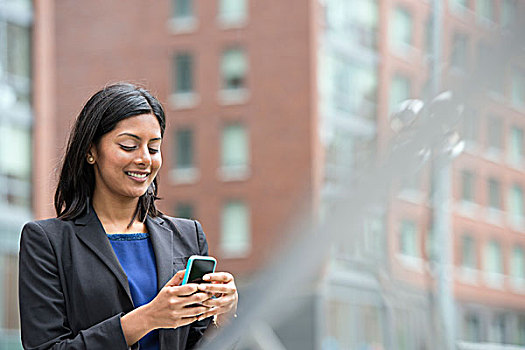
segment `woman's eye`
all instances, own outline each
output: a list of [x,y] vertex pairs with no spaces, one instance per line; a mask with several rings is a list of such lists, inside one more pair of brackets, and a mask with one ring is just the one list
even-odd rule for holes
[[159,149],[149,148],[150,153],[155,154],[159,152]]
[[135,147],[137,146],[132,146],[120,145],[121,148],[126,151],[131,151],[137,148]]

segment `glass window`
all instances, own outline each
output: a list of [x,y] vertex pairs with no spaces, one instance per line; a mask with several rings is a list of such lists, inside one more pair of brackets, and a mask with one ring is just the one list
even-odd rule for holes
[[175,216],[179,218],[194,219],[194,206],[190,203],[180,202],[182,203],[177,203],[175,209]]
[[403,220],[401,224],[400,246],[400,250],[401,254],[414,257],[419,257],[420,255],[418,244],[417,234],[417,230],[415,222],[408,220]]
[[[0,147],[0,175],[4,175],[10,178],[22,180],[30,180],[31,172],[31,153],[32,155],[31,146],[31,129],[13,125],[0,124]],[[16,152],[12,151],[16,148]]]
[[451,59],[451,63],[452,67],[460,69],[466,69],[468,62],[468,38],[465,34],[459,33],[455,33],[453,39],[453,43]]
[[224,22],[231,23],[233,22],[237,23],[245,21],[247,14],[247,0],[219,0],[219,18]]
[[479,18],[493,21],[494,19],[494,15],[493,0],[477,0],[476,7],[476,12]]
[[499,243],[494,240],[488,242],[485,255],[485,268],[487,272],[492,273],[499,274],[503,274],[503,262],[501,248]]
[[474,202],[474,193],[475,189],[474,188],[474,182],[475,180],[474,175],[471,171],[465,170],[461,173],[461,186],[462,191],[461,198],[464,201]]
[[492,178],[488,180],[489,198],[489,202],[488,204],[490,208],[499,209],[501,209],[501,188],[500,183],[497,179]]
[[173,0],[173,17],[176,18],[184,18],[193,17],[193,0]]
[[473,144],[478,142],[479,132],[479,121],[477,111],[469,108],[466,108],[464,112],[463,125],[463,135],[465,139],[469,144]]
[[391,113],[395,111],[398,107],[398,104],[403,101],[410,98],[411,94],[411,82],[409,78],[401,75],[395,75],[391,83],[390,92],[390,109]]
[[509,159],[512,163],[516,164],[520,164],[523,159],[523,129],[513,126],[510,131]]
[[348,58],[337,55],[334,59],[333,80],[333,101],[334,105],[338,110],[349,113],[359,115],[368,119],[375,119],[377,80],[377,73],[374,67],[353,62],[349,62]]
[[517,11],[517,4],[516,0],[503,0],[502,4],[501,5],[501,25],[503,26],[507,26],[511,25],[514,21]]
[[477,342],[481,342],[481,328],[480,319],[478,314],[473,312],[467,312],[465,315],[464,336],[465,341]]
[[409,11],[402,7],[396,7],[393,13],[391,30],[389,31],[390,35],[390,41],[392,46],[395,50],[399,50],[403,51],[412,46],[413,19]]
[[496,116],[492,116],[488,118],[487,133],[487,144],[488,148],[495,150],[501,150],[503,146],[503,127],[502,122],[500,118]]
[[476,255],[475,242],[472,236],[468,235],[464,235],[462,238],[462,248],[461,265],[468,268],[475,269],[477,268],[477,260]]
[[509,202],[509,211],[511,218],[518,222],[522,220],[524,213],[523,190],[519,185],[513,185],[510,191]]
[[9,74],[20,77],[30,78],[31,56],[31,39],[30,28],[26,26],[22,26],[8,22],[6,23],[7,51],[6,49],[7,58],[7,65],[6,70]]
[[518,318],[518,325],[517,340],[517,344],[520,345],[525,345],[525,315],[519,315]]
[[515,69],[512,75],[512,102],[514,106],[521,108],[525,108],[525,73],[521,70]]
[[249,252],[251,243],[250,226],[250,214],[247,206],[243,201],[237,200],[231,200],[226,202],[222,210],[221,233],[221,239],[220,243],[223,254],[228,257],[237,257],[246,256]]
[[498,313],[493,315],[489,331],[489,341],[496,343],[503,344],[501,343],[506,343],[505,339],[506,329],[506,319],[504,314]]
[[243,167],[248,166],[249,160],[249,155],[248,138],[246,130],[244,126],[240,124],[233,124],[224,126],[222,136],[222,167]]
[[174,61],[174,93],[188,93],[193,92],[194,88],[193,81],[193,59],[191,55],[187,53],[180,53],[175,56]]
[[176,142],[176,150],[175,154],[176,156],[175,163],[177,169],[185,169],[194,167],[194,154],[193,133],[194,132],[190,129],[185,128],[183,129],[176,130],[175,140]]
[[511,268],[511,274],[514,278],[525,279],[525,257],[523,248],[520,246],[515,246],[513,249],[512,253]]
[[236,48],[226,50],[223,54],[221,62],[222,89],[240,89],[244,88],[246,84],[247,62],[244,51],[241,49]]

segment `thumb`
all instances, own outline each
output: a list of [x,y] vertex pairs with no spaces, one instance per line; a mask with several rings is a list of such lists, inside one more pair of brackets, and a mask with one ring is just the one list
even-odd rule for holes
[[179,286],[183,279],[186,270],[180,270],[172,276],[172,277],[166,284],[166,286]]

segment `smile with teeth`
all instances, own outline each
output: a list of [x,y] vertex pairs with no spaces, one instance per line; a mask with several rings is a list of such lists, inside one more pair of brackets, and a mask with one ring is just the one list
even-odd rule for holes
[[142,179],[146,178],[149,174],[150,173],[143,173],[129,172],[125,172],[127,175],[133,177],[137,178]]

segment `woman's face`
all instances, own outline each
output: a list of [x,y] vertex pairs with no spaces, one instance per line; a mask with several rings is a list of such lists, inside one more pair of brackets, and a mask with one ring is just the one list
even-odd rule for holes
[[102,136],[98,144],[91,147],[90,154],[94,157],[95,183],[95,194],[117,198],[137,198],[144,194],[154,179],[162,163],[160,148],[161,144],[161,130],[157,118],[152,114],[144,114],[121,120],[112,131]]

